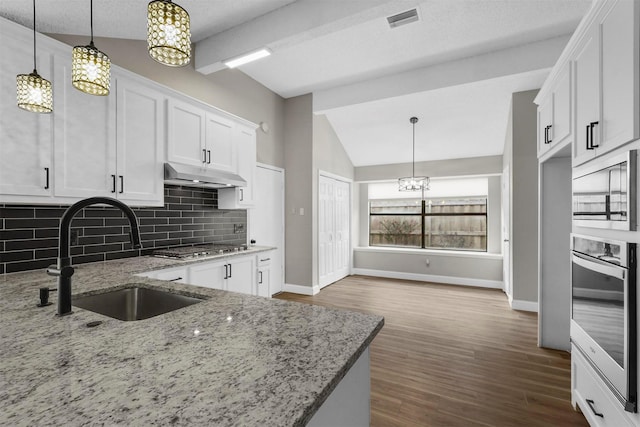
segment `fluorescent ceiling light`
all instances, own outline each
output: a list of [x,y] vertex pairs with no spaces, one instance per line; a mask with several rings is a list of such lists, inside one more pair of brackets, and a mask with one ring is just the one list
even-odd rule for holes
[[254,61],[271,55],[271,51],[266,48],[258,50],[229,60],[222,62],[229,68],[234,68]]

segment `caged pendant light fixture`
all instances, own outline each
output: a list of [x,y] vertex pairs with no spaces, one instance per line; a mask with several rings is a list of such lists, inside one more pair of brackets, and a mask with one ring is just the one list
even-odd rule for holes
[[17,94],[17,103],[18,107],[31,112],[42,113],[51,113],[53,109],[53,99],[51,82],[43,78],[37,73],[36,66],[36,21],[35,0],[33,0],[33,45],[34,67],[33,72],[29,74],[20,74],[16,76]]
[[188,13],[180,6],[174,3],[170,0],[155,0],[148,3],[147,30],[148,51],[151,57],[158,62],[168,66],[179,67],[189,64],[191,59],[191,45],[190,18]]
[[430,178],[421,176],[417,177],[415,175],[415,125],[418,121],[418,117],[411,117],[410,120],[413,126],[413,150],[412,171],[412,175],[409,177],[405,177],[399,178],[398,182],[399,186],[399,191],[420,191],[429,190]]
[[93,39],[93,0],[90,0],[90,15],[91,37],[89,45],[85,46],[76,46],[73,48],[72,71],[72,83],[74,87],[81,91],[92,95],[105,96],[109,94],[110,88],[110,67],[111,63],[109,57],[95,47]]

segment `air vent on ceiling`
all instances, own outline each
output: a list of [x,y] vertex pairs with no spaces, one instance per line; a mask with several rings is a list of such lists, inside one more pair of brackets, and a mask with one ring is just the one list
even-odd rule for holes
[[391,28],[393,28],[414,22],[419,20],[419,17],[416,8],[391,16],[387,17],[387,20]]

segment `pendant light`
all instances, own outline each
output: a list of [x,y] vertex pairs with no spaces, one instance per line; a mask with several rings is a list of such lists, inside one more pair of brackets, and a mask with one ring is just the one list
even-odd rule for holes
[[52,87],[51,82],[43,78],[37,73],[36,66],[36,21],[35,0],[33,0],[33,20],[34,24],[33,31],[33,45],[34,67],[33,72],[29,74],[20,74],[16,76],[17,92],[17,103],[18,107],[31,112],[42,113],[51,113],[53,109],[53,104]]
[[90,0],[90,15],[91,37],[89,45],[85,46],[76,46],[73,48],[72,71],[72,83],[75,88],[88,94],[102,96],[108,95],[110,90],[110,60],[108,56],[95,47],[93,39],[93,0]]
[[412,175],[409,177],[405,177],[399,178],[398,182],[399,186],[399,191],[420,191],[429,190],[429,185],[430,181],[428,177],[421,176],[417,177],[415,175],[415,125],[418,121],[418,117],[411,117],[410,120],[413,126],[413,150],[412,171]]
[[155,0],[148,3],[147,28],[147,32],[148,50],[151,57],[158,62],[165,65],[177,67],[184,66],[190,63],[191,57],[191,45],[190,18],[188,13],[180,6],[169,0]]

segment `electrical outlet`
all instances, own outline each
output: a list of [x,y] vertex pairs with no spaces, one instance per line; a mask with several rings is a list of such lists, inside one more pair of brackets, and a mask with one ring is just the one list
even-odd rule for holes
[[234,234],[239,234],[243,232],[244,232],[244,224],[234,224]]
[[430,265],[430,259],[428,258],[426,258],[425,261],[426,266],[429,267]]

